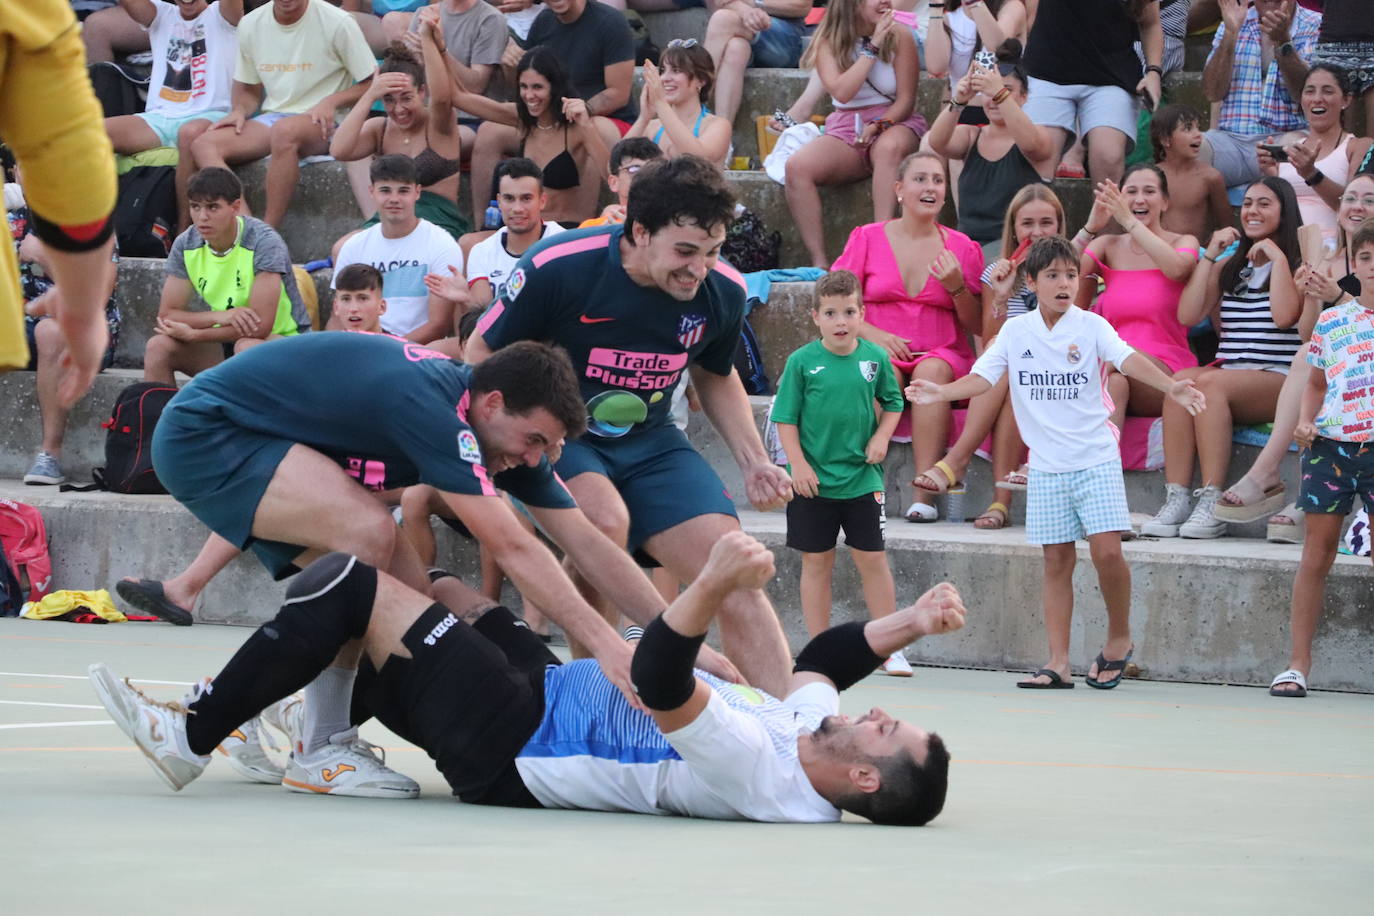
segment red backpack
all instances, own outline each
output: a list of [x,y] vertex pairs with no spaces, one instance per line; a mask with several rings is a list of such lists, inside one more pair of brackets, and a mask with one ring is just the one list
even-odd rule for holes
[[28,588],[28,600],[36,602],[52,590],[52,568],[44,522],[38,509],[30,505],[7,499],[0,499],[0,544],[11,568],[22,585]]

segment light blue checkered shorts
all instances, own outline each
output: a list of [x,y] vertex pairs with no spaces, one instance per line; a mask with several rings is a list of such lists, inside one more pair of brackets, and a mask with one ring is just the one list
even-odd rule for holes
[[1072,542],[1097,533],[1129,530],[1131,526],[1120,459],[1114,459],[1083,470],[1060,473],[1045,472],[1030,468],[1026,507],[1026,534],[1028,542],[1042,545]]

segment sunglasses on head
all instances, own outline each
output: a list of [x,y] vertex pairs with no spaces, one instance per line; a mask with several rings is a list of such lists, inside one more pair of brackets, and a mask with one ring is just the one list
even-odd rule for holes
[[687,39],[673,39],[666,45],[666,49],[674,49],[678,48],[685,49],[689,49],[698,45],[698,41],[692,37]]

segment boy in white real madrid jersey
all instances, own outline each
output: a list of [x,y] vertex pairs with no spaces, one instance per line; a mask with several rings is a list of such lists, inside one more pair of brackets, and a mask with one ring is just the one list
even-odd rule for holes
[[1119,451],[1119,432],[1109,419],[1113,406],[1105,384],[1108,365],[1165,393],[1195,415],[1204,408],[1204,397],[1189,380],[1173,380],[1125,343],[1105,319],[1072,305],[1078,283],[1078,255],[1070,242],[1058,236],[1038,240],[1028,251],[1023,265],[1028,288],[1037,296],[1039,308],[1010,320],[964,378],[942,385],[929,380],[914,380],[905,393],[916,404],[967,399],[987,391],[1007,373],[1015,416],[1031,455],[1027,505],[1027,539],[1044,547],[1044,573],[1042,595],[1050,661],[1017,687],[1036,689],[1072,689],[1068,650],[1073,603],[1072,573],[1077,559],[1075,540],[1086,536],[1108,614],[1108,638],[1085,678],[1090,686],[1106,690],[1118,685],[1133,649],[1129,624],[1131,577],[1121,550],[1121,532],[1131,529]]

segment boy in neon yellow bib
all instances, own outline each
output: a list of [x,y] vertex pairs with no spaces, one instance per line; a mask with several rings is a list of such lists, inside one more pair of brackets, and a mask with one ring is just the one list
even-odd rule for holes
[[150,338],[144,354],[145,380],[172,383],[176,370],[192,376],[263,340],[296,335],[311,328],[309,318],[294,278],[288,250],[280,235],[265,222],[242,215],[242,185],[229,169],[206,168],[190,178],[187,191],[193,226],[177,237],[169,255],[154,336]]

